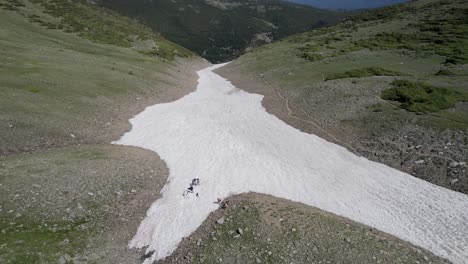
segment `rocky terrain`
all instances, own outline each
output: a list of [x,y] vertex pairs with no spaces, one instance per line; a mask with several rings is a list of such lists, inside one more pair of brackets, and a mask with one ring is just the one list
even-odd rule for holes
[[2,202],[1,208],[0,227],[2,234],[0,241],[0,257],[3,263],[86,263],[94,262],[107,263],[138,263],[140,253],[128,249],[127,243],[134,233],[149,206],[159,195],[159,191],[164,184],[167,176],[167,170],[164,163],[154,154],[140,149],[112,146],[94,146],[44,151],[30,155],[0,159],[0,198]]
[[[314,94],[307,98],[299,98],[291,99],[279,92],[279,88],[275,88],[258,75],[245,72],[239,74],[229,66],[225,69],[220,69],[219,72],[230,80],[237,86],[251,92],[265,95],[263,103],[267,110],[289,124],[306,132],[316,134],[329,141],[342,145],[357,154],[375,161],[381,162],[438,185],[457,191],[468,193],[468,167],[466,161],[468,157],[468,133],[464,130],[444,130],[420,125],[416,121],[417,115],[402,110],[382,100],[377,97],[383,87],[376,86],[372,78],[361,80],[355,84],[350,81],[328,82],[319,86],[319,97]],[[350,92],[353,96],[344,99],[340,96],[344,92]],[[466,102],[456,106],[461,109],[466,106]],[[382,78],[377,81],[381,82]]]
[[244,194],[226,199],[227,208],[219,210],[212,214],[196,232],[182,242],[176,252],[169,257],[156,263],[163,263],[449,263],[407,243],[373,229],[349,221],[343,218],[297,203],[268,196],[255,194]]
[[[367,12],[331,28],[313,31],[262,47],[243,56],[218,72],[237,86],[248,91],[265,95],[263,103],[267,110],[291,125],[304,131],[313,133],[344,146],[359,155],[391,166],[433,183],[459,192],[468,193],[468,101],[466,60],[468,52],[465,47],[467,26],[466,21],[466,1],[418,1],[411,3]],[[464,95],[443,109],[420,110],[408,110],[403,102],[382,99],[382,94],[391,87],[395,80],[406,80],[410,83],[420,81],[446,90],[449,95],[451,91]],[[448,46],[426,46],[424,52],[418,47],[423,40],[409,39],[399,45],[384,37],[399,34],[404,38],[410,30],[420,30],[426,39],[449,38],[453,34],[461,34]],[[445,21],[439,33],[425,28],[438,22],[445,10],[457,10],[451,20]],[[390,70],[382,77],[377,73],[367,74],[366,69]],[[441,69],[450,73],[446,75],[440,74]],[[441,101],[449,101],[449,98],[437,98]],[[369,45],[359,43],[375,43]],[[440,52],[445,47],[445,53]]]

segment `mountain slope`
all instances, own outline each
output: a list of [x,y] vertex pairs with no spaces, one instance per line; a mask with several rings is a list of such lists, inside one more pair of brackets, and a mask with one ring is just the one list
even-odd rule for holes
[[425,180],[464,193],[468,193],[468,171],[466,166],[468,159],[468,87],[468,0],[440,1],[421,0],[364,12],[335,26],[293,36],[273,44],[263,46],[241,57],[219,71],[240,88],[265,95],[264,104],[268,110],[294,126],[342,145],[355,152],[372,160],[381,162]]
[[265,43],[296,33],[306,31],[318,27],[334,23],[345,17],[343,13],[321,10],[310,7],[274,0],[244,0],[240,1],[212,0],[201,1],[187,0],[172,1],[168,0],[149,1],[143,0],[101,0],[96,3],[131,17],[138,18],[170,40],[175,42],[195,52],[213,62],[225,61],[231,59],[244,52],[247,47]]
[[[80,127],[85,123],[89,124],[88,133],[97,125],[91,123],[96,122],[92,116],[78,115],[71,119],[63,118],[67,115],[80,110],[98,112],[101,106],[91,99],[114,98],[124,97],[131,93],[145,92],[152,89],[150,81],[161,81],[153,72],[160,72],[174,64],[169,62],[179,57],[193,56],[191,52],[162,38],[146,27],[134,21],[105,10],[94,9],[89,6],[67,1],[57,0],[29,1],[10,0],[1,2],[3,10],[1,35],[3,48],[0,52],[2,59],[2,86],[0,102],[2,121],[17,128],[13,131],[3,126],[0,130],[7,143],[0,146],[0,154],[11,154],[25,150],[55,145],[57,141],[78,142],[70,138],[68,128]],[[88,106],[62,111],[71,105],[83,106],[83,101],[89,102]],[[48,116],[47,123],[42,120],[47,113],[62,112],[57,116]],[[30,139],[31,127],[35,132],[35,136]],[[30,140],[16,140],[22,136]],[[12,96],[21,100],[11,100]]]
[[[0,263],[141,263],[144,252],[128,249],[128,243],[152,203],[160,197],[159,193],[167,180],[168,168],[153,152],[135,148],[114,146],[108,143],[129,129],[128,119],[149,105],[175,100],[192,91],[196,84],[195,71],[208,64],[185,49],[166,40],[135,21],[106,10],[70,1],[42,0],[0,0],[0,145]],[[345,261],[394,263],[429,260],[439,264],[443,261],[415,247],[375,230],[303,205],[266,197],[259,200],[248,197],[248,201],[231,200],[227,211],[219,210],[193,238],[185,240],[191,247],[181,247],[181,253],[164,261],[175,263],[190,263],[195,260],[234,262],[271,261],[336,263]],[[246,233],[235,239],[232,232],[240,227]],[[227,220],[223,226],[216,222],[222,216]],[[271,56],[276,67],[282,62]],[[284,54],[302,62],[296,55]]]
[[[351,222],[347,219],[298,203],[263,195],[251,193],[230,197],[226,202],[229,206],[225,209],[220,209],[210,215],[201,227],[189,237],[183,241],[175,253],[157,264],[168,264],[216,263],[221,260],[225,263],[298,263],[302,264],[317,263],[381,263],[390,264],[413,263],[450,263],[432,255],[426,251],[375,229]],[[240,227],[243,234],[236,232]]]
[[128,250],[127,241],[131,238],[150,204],[155,200],[166,179],[167,170],[164,163],[152,153],[136,149],[111,146],[110,142],[129,129],[128,119],[151,103],[175,100],[189,92],[195,87],[194,71],[203,65],[202,60],[183,48],[164,39],[139,23],[109,11],[67,1],[52,1],[0,0],[0,123],[0,263],[63,263],[67,262],[138,263],[140,253]]
[[359,9],[376,8],[404,2],[408,0],[330,0],[326,1],[316,0],[291,0],[291,2],[313,6],[318,8],[331,9]]

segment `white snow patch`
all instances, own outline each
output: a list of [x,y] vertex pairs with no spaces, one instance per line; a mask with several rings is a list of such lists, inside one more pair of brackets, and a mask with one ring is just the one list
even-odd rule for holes
[[[170,168],[169,180],[162,190],[162,197],[152,205],[129,246],[140,248],[148,246],[147,252],[156,251],[145,263],[168,256],[175,250],[179,242],[198,228],[211,212],[217,209],[216,199],[246,192],[262,193],[305,203],[381,230],[426,249],[455,263],[468,263],[468,196],[429,183],[384,165],[356,156],[344,148],[326,141],[314,135],[304,133],[286,124],[274,116],[266,112],[261,103],[263,96],[242,91],[211,71],[224,65],[215,65],[198,72],[199,78],[196,91],[174,102],[151,106],[130,120],[134,128],[115,143],[141,147],[157,152]],[[200,178],[200,185],[194,189],[200,196],[190,195],[184,198],[182,194],[193,178]]]

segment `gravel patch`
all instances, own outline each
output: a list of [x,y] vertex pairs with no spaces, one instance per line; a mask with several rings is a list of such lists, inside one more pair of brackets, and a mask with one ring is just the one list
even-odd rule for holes
[[161,264],[178,263],[449,263],[444,260],[410,244],[389,235],[368,227],[305,205],[269,196],[250,193],[240,195],[227,199],[227,208],[218,210],[211,215],[197,231],[183,241],[175,252],[169,257],[157,262]]
[[[261,94],[265,96],[262,102],[267,111],[294,127],[304,132],[317,135],[331,142],[342,145],[356,154],[387,165],[440,186],[468,194],[468,167],[466,163],[468,159],[468,131],[457,129],[437,129],[421,124],[415,113],[408,112],[388,103],[379,98],[380,93],[394,77],[377,77],[354,79],[344,79],[315,84],[310,87],[279,87],[271,83],[264,76],[244,72],[229,65],[216,72],[233,82],[236,86],[249,92]],[[431,120],[431,115],[421,119],[427,122],[441,122]],[[459,103],[456,108],[464,109],[466,103]]]

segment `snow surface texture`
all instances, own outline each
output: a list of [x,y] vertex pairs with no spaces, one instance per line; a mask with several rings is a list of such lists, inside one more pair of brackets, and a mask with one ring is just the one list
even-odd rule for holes
[[[179,242],[198,228],[211,212],[217,209],[216,199],[246,192],[263,193],[300,202],[340,215],[383,231],[422,247],[455,263],[468,263],[468,196],[429,183],[384,165],[356,156],[342,147],[326,141],[314,135],[303,133],[266,112],[261,103],[263,96],[242,91],[212,71],[224,65],[216,65],[197,72],[199,76],[197,90],[174,102],[155,105],[147,108],[131,120],[133,128],[115,143],[141,147],[157,152],[167,164],[170,170],[168,181],[161,192],[162,196],[152,205],[129,246],[140,248],[148,246],[147,252],[155,251],[145,264],[169,255],[175,250]],[[194,187],[199,197],[193,194],[183,197],[183,193],[193,178],[200,178],[200,186]]]

